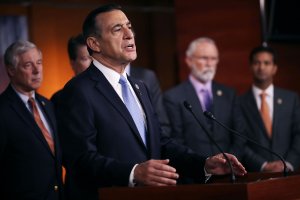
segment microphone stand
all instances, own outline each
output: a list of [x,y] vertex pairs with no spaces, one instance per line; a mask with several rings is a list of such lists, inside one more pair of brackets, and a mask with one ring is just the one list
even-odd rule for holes
[[229,159],[222,149],[212,137],[209,132],[202,124],[193,111],[192,108],[191,104],[190,104],[186,101],[183,102],[183,103],[186,109],[190,111],[193,116],[196,120],[198,124],[204,131],[210,140],[217,148],[222,154],[226,160],[230,168],[231,172],[231,179],[230,179],[233,184],[236,180],[235,174],[234,174],[232,165]]
[[280,155],[266,147],[260,144],[254,140],[242,134],[235,130],[228,127],[224,124],[218,121],[212,113],[208,111],[204,111],[204,115],[208,118],[214,121],[221,126],[227,130],[235,135],[236,135],[246,140],[246,141],[250,141],[251,143],[255,144],[263,149],[268,152],[273,154],[279,158],[282,162],[284,167],[283,174],[285,178],[288,174],[287,168],[286,164],[284,160]]

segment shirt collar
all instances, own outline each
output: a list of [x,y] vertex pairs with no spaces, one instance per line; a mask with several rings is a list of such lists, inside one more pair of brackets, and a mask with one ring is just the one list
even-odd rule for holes
[[130,75],[131,69],[131,67],[129,63],[125,68],[125,72],[129,75]]
[[[98,69],[102,72],[105,77],[110,83],[113,87],[117,86],[119,83],[120,75],[119,73],[115,71],[110,68],[106,67],[95,59],[93,59],[93,63],[96,67]],[[127,79],[127,74],[125,69],[122,75]]]
[[[17,91],[15,87],[12,85],[11,85],[14,90],[24,103],[27,105],[29,98],[28,96],[21,93]],[[35,92],[33,92],[32,96],[35,100]]]
[[273,98],[274,94],[274,86],[272,83],[267,89],[263,90],[254,85],[252,85],[252,90],[255,96],[260,96],[261,93],[264,92],[268,95],[266,96]]
[[204,89],[209,91],[211,94],[212,88],[212,81],[210,81],[204,84],[197,80],[194,76],[190,75],[189,74],[189,79],[194,87],[196,89],[197,93]]

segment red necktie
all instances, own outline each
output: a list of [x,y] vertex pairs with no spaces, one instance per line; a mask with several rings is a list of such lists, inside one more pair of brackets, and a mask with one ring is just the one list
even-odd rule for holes
[[42,120],[41,119],[40,115],[37,108],[36,103],[33,97],[30,97],[28,101],[31,106],[33,115],[35,120],[41,131],[51,150],[54,156],[55,152],[54,147],[54,143],[53,139],[48,131],[45,126]]
[[271,138],[272,136],[272,121],[270,115],[270,110],[269,106],[266,101],[266,96],[268,95],[264,92],[263,92],[260,94],[261,98],[261,108],[260,112],[266,129],[269,137]]

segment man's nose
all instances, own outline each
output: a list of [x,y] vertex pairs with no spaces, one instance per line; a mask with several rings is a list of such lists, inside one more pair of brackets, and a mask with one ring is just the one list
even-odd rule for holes
[[130,39],[134,37],[134,31],[133,33],[132,29],[126,28],[124,30],[124,35],[126,39]]

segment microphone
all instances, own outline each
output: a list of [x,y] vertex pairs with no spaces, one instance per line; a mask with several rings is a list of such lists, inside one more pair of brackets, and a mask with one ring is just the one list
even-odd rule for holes
[[206,117],[214,121],[221,126],[231,133],[240,137],[260,147],[266,151],[276,156],[282,161],[284,168],[283,173],[284,177],[286,177],[288,172],[286,164],[284,160],[280,155],[266,147],[260,144],[254,140],[242,134],[235,130],[228,127],[224,124],[218,121],[212,113],[208,111],[205,111],[203,112]]
[[186,101],[183,102],[183,103],[186,109],[190,111],[193,116],[196,120],[198,124],[204,131],[208,137],[209,139],[217,148],[222,154],[226,160],[230,168],[231,174],[231,182],[234,183],[236,179],[235,174],[234,174],[232,165],[229,159],[222,149],[213,138],[210,133],[210,131],[206,129],[197,117],[193,111],[192,108],[191,104],[190,104]]

